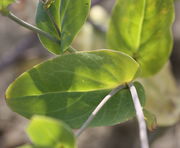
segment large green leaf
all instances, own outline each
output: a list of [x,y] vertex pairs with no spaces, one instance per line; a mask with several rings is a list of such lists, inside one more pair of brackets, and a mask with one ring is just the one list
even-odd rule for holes
[[71,129],[65,124],[62,122],[61,121],[46,117],[40,116],[37,116],[33,117],[27,129],[28,134],[34,145],[41,147],[52,148],[62,148],[60,147],[67,148],[74,148],[76,147],[74,134],[73,133]]
[[40,1],[37,9],[36,22],[38,27],[43,30],[49,33],[55,37],[60,40],[59,44],[52,41],[43,36],[39,36],[42,43],[48,50],[56,54],[59,54],[63,52],[69,47],[75,36],[77,34],[84,23],[87,17],[89,11],[90,5],[90,0],[55,0],[55,2],[51,3],[50,7],[46,9],[41,1]]
[[[87,118],[92,111],[98,104],[111,90],[117,86],[133,80],[138,70],[138,65],[132,58],[127,55],[117,51],[105,50],[96,50],[98,51],[81,52],[73,54],[63,55],[43,63],[26,72],[11,84],[6,93],[7,103],[14,111],[28,118],[35,114],[46,115],[60,119],[64,121],[74,128],[78,128]],[[112,98],[99,114],[92,124],[93,126],[106,125],[112,125],[126,120],[134,116],[134,109],[130,94],[128,89],[124,89]],[[144,99],[144,94],[142,86],[137,83],[137,88],[142,102]]]
[[172,41],[171,28],[173,21],[174,15],[173,0],[117,0],[117,2],[113,12],[108,32],[107,37],[108,46],[112,49],[122,51],[130,55],[140,63],[142,70],[142,76],[148,76],[153,74],[160,70],[160,68],[164,65],[168,58],[170,54],[172,47]]

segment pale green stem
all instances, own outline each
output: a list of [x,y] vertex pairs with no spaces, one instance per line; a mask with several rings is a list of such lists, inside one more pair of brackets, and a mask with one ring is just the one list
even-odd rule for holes
[[79,129],[75,135],[76,135],[76,137],[80,136],[82,132],[86,129],[95,117],[97,114],[107,102],[111,97],[112,97],[118,92],[122,89],[126,87],[126,85],[121,85],[117,87],[110,92],[100,103],[95,109],[84,123],[80,129]]
[[128,86],[130,90],[130,92],[132,96],[132,98],[136,112],[137,120],[138,120],[139,130],[140,138],[141,148],[149,148],[148,138],[147,133],[146,123],[145,123],[143,110],[140,103],[136,88],[135,87],[133,84],[134,83],[130,83],[129,85],[128,83]]
[[26,22],[22,20],[16,16],[11,12],[8,13],[10,14],[6,15],[12,20],[22,26],[34,32],[44,36],[53,41],[59,43],[60,41],[54,37],[49,34],[50,33],[45,32],[42,30]]
[[[9,12],[7,16],[8,17],[15,22],[20,25],[34,32],[44,36],[49,39],[59,44],[60,44],[60,40],[59,40],[48,33],[38,28],[37,27],[30,24],[22,20],[16,16],[11,12]],[[67,49],[70,53],[72,53],[76,52],[76,49],[73,48],[71,47]]]

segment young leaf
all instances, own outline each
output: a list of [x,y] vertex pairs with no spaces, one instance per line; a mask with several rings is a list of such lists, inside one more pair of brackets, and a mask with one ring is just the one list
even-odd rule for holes
[[143,110],[145,118],[148,128],[148,129],[152,131],[153,130],[157,127],[157,123],[156,116],[149,111],[145,109]]
[[[133,80],[138,70],[138,65],[132,58],[127,55],[117,51],[105,50],[96,50],[98,51],[81,52],[73,54],[63,55],[43,63],[26,72],[11,84],[6,93],[7,102],[12,109],[22,115],[29,118],[35,114],[46,115],[54,117],[62,120],[69,124],[72,128],[79,128],[89,115],[98,104],[111,90],[117,86]],[[134,109],[130,93],[128,89],[124,89],[114,96],[99,114],[92,124],[93,126],[106,125],[112,125],[126,120],[134,116]],[[144,94],[142,86],[138,84],[137,87],[142,103],[144,100]]]
[[15,1],[16,0],[1,0],[0,3],[0,13],[3,13],[1,14],[6,15],[7,11],[8,13],[7,7]]
[[160,69],[165,63],[169,57],[172,47],[172,42],[171,27],[174,19],[174,15],[173,0],[117,0],[117,2],[113,12],[109,28],[107,35],[107,39],[108,45],[111,49],[122,51],[128,54],[138,61],[142,69],[142,76],[148,76],[153,74],[160,70]]
[[[55,2],[53,2],[45,8],[43,3],[39,1],[39,3],[36,16],[36,22],[38,27],[44,31],[48,32],[49,33],[61,41],[58,43],[56,43],[48,39],[43,36],[39,35],[41,41],[44,46],[50,51],[56,54],[59,54],[65,51],[69,47],[75,36],[77,34],[84,23],[87,17],[89,11],[90,5],[90,0],[55,0]],[[44,5],[47,6],[47,4]]]
[[45,148],[62,148],[60,147],[67,148],[76,148],[75,139],[74,135],[72,131],[65,123],[61,122],[61,121],[46,117],[40,116],[36,116],[34,117],[33,117],[30,124],[27,129],[28,134],[34,145],[38,148],[38,147]]

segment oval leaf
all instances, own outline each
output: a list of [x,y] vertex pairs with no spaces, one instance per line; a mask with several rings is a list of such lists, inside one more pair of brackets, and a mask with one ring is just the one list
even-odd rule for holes
[[90,0],[55,0],[55,2],[51,2],[50,6],[49,4],[47,9],[47,4],[42,4],[44,3],[40,2],[39,3],[36,16],[36,23],[39,28],[49,33],[55,37],[60,40],[60,43],[57,43],[50,40],[43,36],[39,36],[42,43],[48,50],[56,54],[59,54],[63,52],[69,47],[75,36],[77,34],[84,23],[87,17],[89,11],[90,5]]
[[38,147],[55,148],[62,148],[60,147],[67,148],[76,148],[75,139],[75,137],[72,131],[65,123],[61,122],[61,121],[46,117],[40,116],[36,116],[34,117],[33,117],[27,129],[27,132],[34,145]]
[[130,55],[140,63],[142,70],[142,76],[148,76],[153,74],[160,70],[160,69],[165,63],[169,57],[172,47],[172,42],[171,27],[174,19],[174,15],[173,0],[117,0],[117,3],[114,9],[111,20],[108,32],[107,37],[108,46],[112,49],[122,51]]
[[[7,102],[12,109],[26,117],[30,118],[32,115],[37,114],[46,115],[61,119],[75,128],[79,127],[86,119],[90,113],[102,99],[104,97],[114,88],[119,85],[129,82],[133,80],[138,70],[138,64],[130,57],[118,51],[104,50],[96,50],[98,51],[81,52],[73,54],[63,55],[43,63],[26,72],[11,84],[6,93]],[[129,90],[125,89],[119,93],[115,98],[110,101],[99,116],[97,117],[101,119],[94,120],[93,125],[111,125],[126,120],[134,115],[134,110]],[[142,87],[138,86],[139,92],[143,94]],[[141,97],[141,101],[145,98]]]

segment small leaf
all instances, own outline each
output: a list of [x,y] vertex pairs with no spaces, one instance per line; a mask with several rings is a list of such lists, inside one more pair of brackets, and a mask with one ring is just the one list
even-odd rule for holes
[[8,13],[7,7],[15,1],[16,0],[1,0],[0,3],[0,13],[3,13],[1,14],[6,15],[6,13]]
[[59,54],[67,50],[73,40],[75,36],[79,31],[84,23],[87,17],[89,11],[90,5],[90,0],[57,0],[54,2],[50,1],[50,5],[45,5],[45,7],[49,7],[48,9],[44,8],[44,4],[40,1],[39,3],[36,16],[36,22],[38,27],[44,31],[49,33],[55,37],[60,40],[60,43],[56,43],[48,39],[43,36],[39,35],[41,41],[44,46],[50,51],[56,54]]
[[[11,84],[6,93],[7,103],[14,111],[24,116],[29,118],[35,114],[45,115],[60,119],[64,121],[74,128],[79,128],[102,99],[114,88],[119,85],[132,81],[135,77],[138,70],[138,65],[132,58],[127,55],[117,51],[105,50],[98,50],[96,51],[82,52],[71,54],[63,55],[45,62],[33,68],[29,71],[23,74]],[[128,89],[123,89],[109,101],[99,114],[92,124],[92,126],[113,125],[125,121],[134,116],[134,108],[130,94]],[[144,104],[144,92],[141,85],[137,83],[137,87],[142,104]]]
[[157,127],[157,123],[156,116],[147,110],[145,109],[143,109],[144,114],[146,122],[147,122],[148,129],[152,131],[153,130]]
[[172,48],[172,33],[171,29],[174,18],[174,9],[172,0],[117,0],[117,2],[113,12],[107,36],[107,40],[109,48],[116,50],[122,51],[128,54],[134,58],[140,65],[142,69],[142,76],[149,76],[155,73],[160,70],[167,61],[171,52]]
[[36,147],[57,148],[76,148],[75,140],[75,136],[74,136],[72,131],[65,123],[61,122],[61,121],[46,117],[40,116],[37,116],[33,117],[30,124],[27,129],[28,134],[33,143]]

